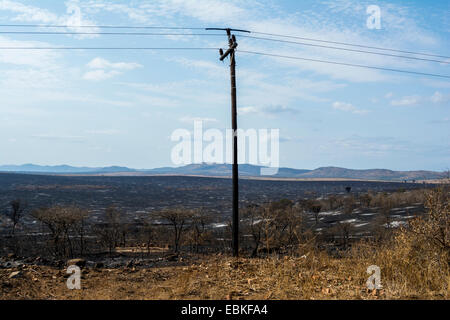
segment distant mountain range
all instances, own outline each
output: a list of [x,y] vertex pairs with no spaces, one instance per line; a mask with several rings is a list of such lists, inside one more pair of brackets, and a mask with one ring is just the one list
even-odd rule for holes
[[[119,175],[123,176],[130,175],[190,175],[201,176],[224,177],[231,176],[231,165],[227,164],[193,164],[177,168],[169,167],[150,169],[134,169],[116,166],[91,168],[93,167],[75,167],[66,165],[52,166],[42,166],[31,164],[23,165],[8,165],[0,166],[0,172],[28,173],[37,174],[59,174],[102,175]],[[260,176],[260,169],[263,167],[247,164],[243,164],[239,166],[239,176],[250,177],[285,178],[302,179],[347,179],[370,180],[400,181],[407,180],[427,180],[442,179],[447,177],[447,173],[443,172],[425,171],[395,171],[384,169],[379,169],[357,170],[335,167],[323,167],[313,170],[285,168],[280,168],[277,174],[272,176]]]
[[75,167],[66,165],[50,166],[43,166],[31,164],[26,164],[22,165],[8,165],[0,166],[0,172],[32,173],[53,174],[95,174],[104,173],[127,172],[133,172],[137,170],[121,167],[116,166],[96,168],[86,167]]

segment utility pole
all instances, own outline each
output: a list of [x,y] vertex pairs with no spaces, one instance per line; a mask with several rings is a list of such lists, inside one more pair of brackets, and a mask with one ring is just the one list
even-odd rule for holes
[[220,51],[220,61],[222,61],[229,56],[230,58],[231,93],[232,130],[233,134],[233,156],[232,175],[233,191],[232,202],[233,206],[232,215],[232,248],[234,257],[239,257],[239,200],[238,177],[238,149],[237,144],[238,140],[237,133],[237,107],[236,84],[236,73],[235,66],[236,68],[235,52],[238,45],[235,36],[231,34],[232,31],[245,32],[249,33],[250,31],[226,28],[227,29],[219,28],[208,28],[205,30],[221,30],[226,31],[228,37],[229,47],[225,53],[221,48]]

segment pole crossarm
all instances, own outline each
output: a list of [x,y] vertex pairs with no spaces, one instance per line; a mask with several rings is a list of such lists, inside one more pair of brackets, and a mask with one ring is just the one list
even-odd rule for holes
[[227,28],[205,28],[205,30],[210,31],[214,30],[216,31],[239,32],[247,33],[251,33],[251,31],[239,29]]

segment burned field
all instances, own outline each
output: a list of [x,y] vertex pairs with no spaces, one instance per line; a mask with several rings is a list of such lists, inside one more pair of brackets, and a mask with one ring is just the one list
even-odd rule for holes
[[[449,294],[442,279],[449,276],[446,263],[431,266],[418,262],[417,255],[434,257],[445,252],[439,245],[431,246],[443,221],[448,224],[448,189],[431,185],[381,182],[349,181],[275,181],[242,179],[240,185],[240,259],[231,258],[231,179],[164,176],[145,177],[57,176],[0,174],[0,299],[183,299],[187,298],[220,299],[268,299],[329,298],[362,299],[426,297],[444,298]],[[365,289],[366,267],[374,264],[383,268],[386,290],[369,292]],[[83,269],[83,290],[76,292],[67,289],[65,268],[72,264]],[[152,280],[148,283],[141,280],[149,276]],[[425,274],[418,282],[416,274]],[[21,218],[14,220],[14,213]]]
[[[101,220],[101,215],[106,208],[113,205],[125,212],[130,222],[144,214],[149,215],[153,211],[169,207],[180,206],[188,208],[205,208],[217,219],[226,219],[231,213],[231,195],[232,186],[231,179],[173,176],[131,177],[84,176],[55,176],[11,174],[0,174],[0,210],[7,210],[10,201],[14,199],[20,199],[26,202],[28,210],[57,205],[62,206],[75,206],[89,210],[92,218],[97,217]],[[346,187],[351,187],[351,194],[357,195],[371,191],[375,193],[382,192],[390,193],[400,190],[411,190],[424,188],[424,184],[418,184],[395,182],[342,181],[274,181],[241,179],[240,184],[240,208],[253,204],[260,204],[287,199],[295,202],[302,199],[326,198],[331,195],[347,195]],[[323,218],[327,221],[331,221],[337,217],[338,213],[325,213]],[[415,207],[405,209],[415,212]],[[340,215],[339,219],[347,217]],[[425,186],[431,188],[433,184]],[[403,209],[398,212],[404,213]]]
[[[17,226],[17,233],[32,234],[42,232],[42,225],[29,213],[33,210],[55,206],[72,206],[82,208],[88,212],[87,220],[88,224],[101,226],[105,224],[105,210],[112,205],[123,213],[121,222],[130,225],[142,226],[144,219],[163,224],[160,218],[152,216],[153,212],[178,206],[188,209],[203,209],[208,216],[209,228],[218,230],[223,229],[219,237],[226,237],[227,224],[231,215],[231,179],[175,176],[129,177],[88,176],[56,176],[13,174],[0,174],[0,212],[8,212],[11,200],[20,199],[26,206],[22,221]],[[372,235],[375,223],[393,228],[406,224],[409,219],[424,212],[423,202],[411,200],[402,204],[389,203],[387,208],[380,197],[400,191],[403,193],[434,186],[430,185],[390,182],[348,181],[274,181],[241,179],[240,184],[240,206],[244,211],[246,207],[259,206],[285,199],[304,206],[303,223],[305,227],[319,234],[326,234],[327,230],[341,226],[348,229],[349,237],[363,237]],[[9,231],[7,215],[2,214],[0,219],[0,231],[4,237]],[[369,192],[372,198],[379,197],[378,202],[364,203],[364,198]],[[314,202],[319,203],[321,207],[316,215],[309,207],[314,206]]]

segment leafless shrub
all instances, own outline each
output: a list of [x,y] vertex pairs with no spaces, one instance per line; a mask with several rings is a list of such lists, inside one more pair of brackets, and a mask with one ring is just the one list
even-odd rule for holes
[[[52,252],[55,257],[74,257],[74,253],[82,254],[84,247],[84,221],[88,215],[88,211],[75,207],[64,207],[57,206],[53,207],[40,209],[33,211],[32,215],[46,227],[50,232],[51,244]],[[76,251],[77,244],[79,249],[77,253]]]
[[105,224],[100,225],[96,226],[96,232],[103,246],[107,248],[110,254],[112,254],[113,250],[121,244],[123,244],[126,232],[126,230],[123,216],[123,212],[119,210],[115,206],[111,206],[106,209],[105,214]]
[[354,198],[351,194],[351,196],[346,196],[343,202],[343,212],[346,214],[351,214],[356,206],[356,203]]
[[141,242],[145,245],[147,252],[147,254],[150,254],[150,249],[152,245],[155,241],[157,237],[156,238],[157,228],[153,225],[152,221],[147,220],[143,220],[142,227],[139,234]]
[[26,202],[20,199],[18,199],[11,201],[10,204],[11,209],[8,215],[11,220],[11,233],[14,238],[15,234],[16,228],[23,216],[25,210],[27,206]]
[[335,210],[337,208],[337,204],[338,200],[336,195],[329,195],[327,198],[328,206],[327,210]]
[[410,232],[414,234],[418,240],[418,241],[426,243],[438,252],[444,252],[448,255],[450,252],[450,198],[449,194],[442,189],[438,189],[430,192],[427,197],[426,205],[429,210],[428,214],[424,217],[417,218],[410,222]]
[[204,245],[210,238],[210,233],[207,228],[207,225],[211,222],[211,218],[209,214],[203,209],[193,210],[192,215],[190,228],[188,236],[188,240],[196,253],[198,254],[200,246]]
[[361,205],[365,207],[369,207],[371,203],[372,197],[370,194],[371,193],[365,193],[361,195],[359,197]]
[[173,251],[177,253],[179,250],[183,233],[185,231],[187,225],[192,219],[194,215],[193,211],[180,207],[171,208],[165,209],[156,213],[156,215],[166,221],[171,225],[173,233]]
[[251,235],[253,245],[252,252],[252,256],[256,256],[261,246],[263,246],[263,250],[267,253],[289,247],[292,249],[300,242],[303,232],[303,212],[301,208],[294,206],[292,202],[288,200],[284,200],[261,206],[252,206],[247,208],[242,212],[245,220],[244,230]]

